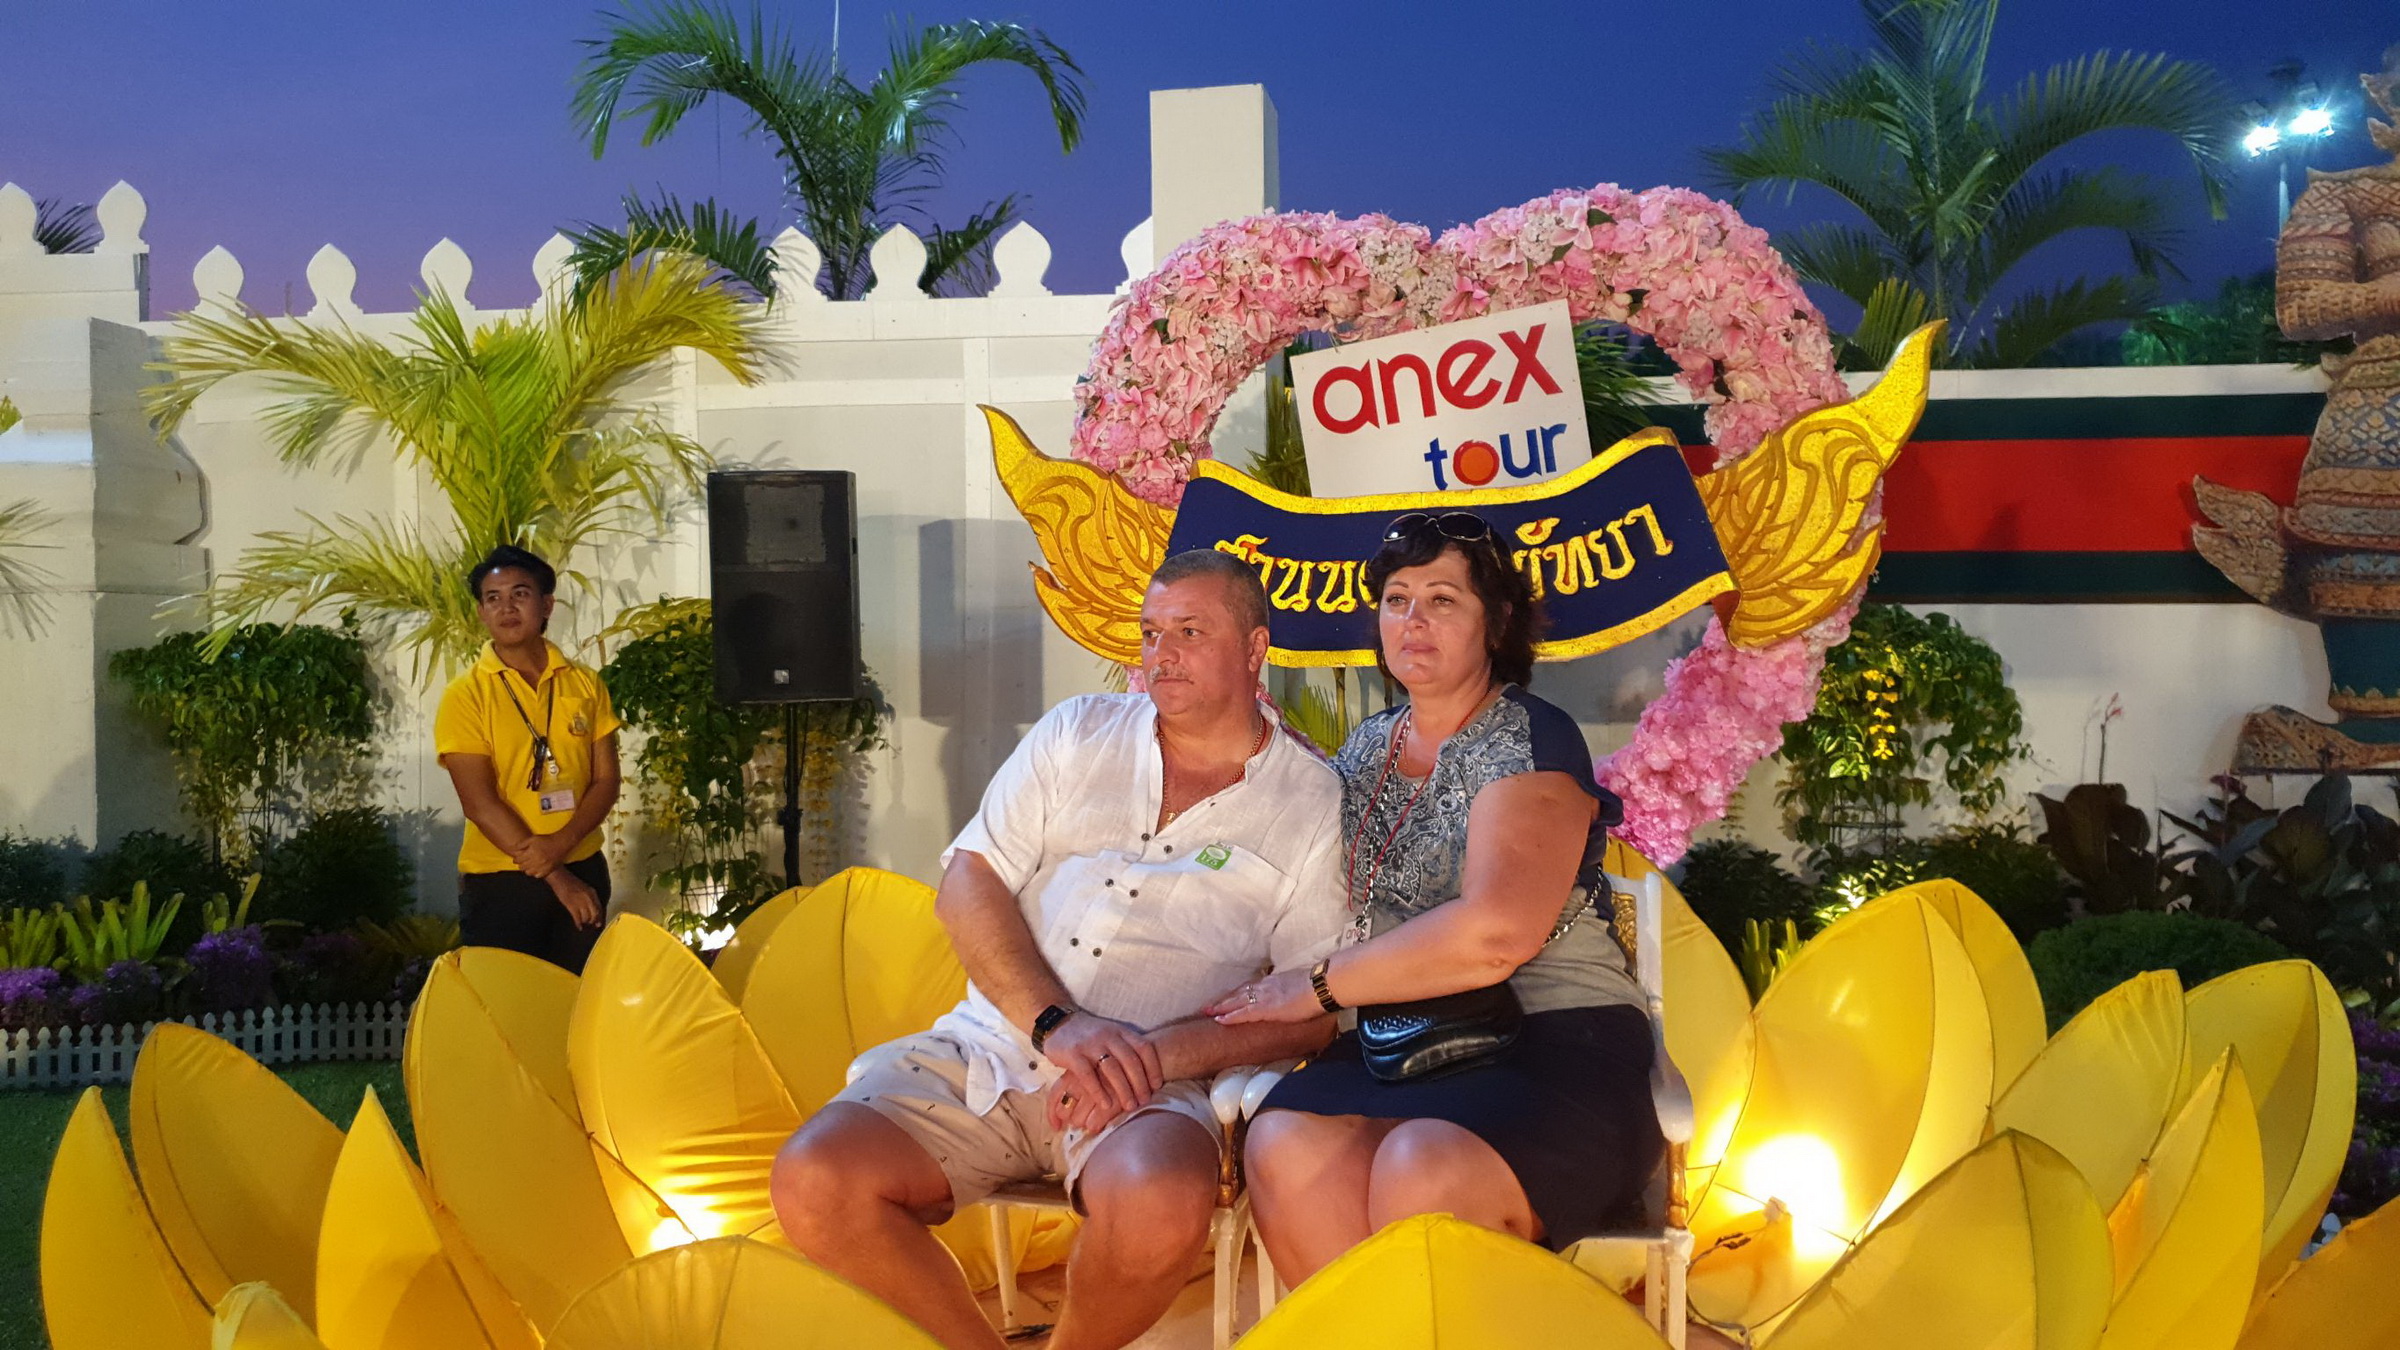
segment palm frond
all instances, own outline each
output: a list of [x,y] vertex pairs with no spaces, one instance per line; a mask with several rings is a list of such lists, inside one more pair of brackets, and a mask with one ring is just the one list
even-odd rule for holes
[[629,194],[622,200],[626,223],[621,229],[589,222],[566,233],[574,248],[566,263],[573,275],[570,294],[578,306],[611,275],[639,256],[658,251],[682,252],[713,265],[712,281],[735,283],[755,299],[773,299],[776,293],[775,259],[756,219],[737,217],[710,198],[687,204],[664,192],[654,203]]
[[275,531],[261,535],[215,596],[208,648],[219,652],[239,628],[256,623],[292,623],[326,612],[354,615],[365,631],[406,651],[418,678],[457,669],[473,658],[484,637],[464,579],[473,557],[456,541],[435,541],[377,519],[338,518],[329,525],[311,515],[307,532]]
[[2169,204],[2144,181],[2113,169],[2066,171],[2020,180],[1998,203],[1983,234],[1982,245],[1970,265],[1970,277],[1978,289],[1988,290],[2001,284],[2010,270],[2042,245],[2072,231],[2097,228],[2122,237],[2134,270],[2143,277],[2182,276],[2173,256],[2183,234],[2173,226]]
[[1860,323],[1842,342],[1841,366],[1854,370],[1880,370],[1887,366],[1901,341],[1931,318],[1929,296],[1908,282],[1895,276],[1880,283],[1864,298]]
[[1739,206],[1754,192],[1781,190],[1781,200],[1791,201],[1801,186],[1816,186],[1833,193],[1861,212],[1878,230],[1897,238],[1913,230],[1911,204],[1900,190],[1908,184],[1905,162],[1892,156],[1883,130],[1860,119],[1798,99],[1783,99],[1744,125],[1740,145],[1701,151],[1709,183]]
[[1652,424],[1646,407],[1656,401],[1647,378],[1637,371],[1631,363],[1629,346],[1622,331],[1610,325],[1587,324],[1576,331],[1574,342],[1589,439],[1595,451]]
[[866,124],[883,145],[902,154],[917,154],[946,128],[945,113],[958,104],[954,83],[971,66],[990,63],[1015,64],[1031,72],[1043,86],[1063,151],[1071,152],[1079,145],[1087,106],[1080,68],[1066,51],[1041,32],[1011,23],[966,22],[895,30],[886,67],[870,85],[863,110]]
[[[51,607],[45,591],[53,575],[22,556],[27,551],[54,547],[37,541],[36,536],[57,520],[30,498],[0,505],[0,636],[37,636],[47,625]],[[0,399],[0,406],[13,413],[13,406]]]
[[284,460],[302,466],[358,449],[377,431],[389,431],[404,441],[426,430],[420,421],[405,357],[342,324],[280,323],[245,307],[230,314],[198,310],[185,315],[162,345],[162,360],[156,367],[169,377],[142,389],[144,406],[161,436],[174,432],[200,397],[229,378],[255,376],[283,400],[267,408],[264,418],[270,441]]
[[934,226],[926,242],[927,262],[917,281],[918,288],[930,294],[979,294],[989,290],[996,280],[990,251],[999,234],[1017,221],[1014,195],[999,200],[955,227]]
[[2098,52],[2029,75],[1993,112],[1998,183],[2011,186],[2049,155],[2084,137],[2115,130],[2151,130],[2165,133],[2179,142],[2197,172],[2213,215],[2222,218],[2237,106],[2218,75],[2206,65],[2156,55]]
[[1985,368],[2015,368],[2034,364],[2046,352],[2073,334],[2097,324],[2138,320],[2155,302],[2155,288],[2140,278],[2110,277],[2098,282],[2076,279],[2019,298],[1993,319],[1989,332],[1972,354],[1972,364]]
[[68,203],[58,199],[43,199],[36,203],[35,242],[44,252],[52,254],[90,253],[99,245],[101,234],[93,207],[87,204]]
[[642,145],[655,144],[674,130],[683,118],[713,95],[729,97],[749,111],[753,129],[775,140],[786,154],[799,150],[793,130],[807,120],[809,106],[828,97],[832,78],[821,64],[797,60],[786,35],[753,10],[747,33],[728,10],[671,1],[603,17],[610,30],[605,38],[585,41],[588,53],[570,98],[571,111],[599,157],[605,150],[609,129],[622,117],[643,121]]
[[1913,271],[1913,261],[1895,255],[1886,236],[1872,230],[1845,224],[1821,223],[1800,228],[1776,240],[1776,247],[1801,279],[1825,286],[1857,304],[1865,305],[1870,295],[1888,279]]

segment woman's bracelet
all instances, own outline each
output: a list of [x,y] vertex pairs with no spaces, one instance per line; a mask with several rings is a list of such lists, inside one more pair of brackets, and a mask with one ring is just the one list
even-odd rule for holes
[[1330,964],[1330,956],[1319,961],[1309,972],[1309,984],[1320,1007],[1327,1013],[1338,1013],[1344,1007],[1330,992],[1327,981]]

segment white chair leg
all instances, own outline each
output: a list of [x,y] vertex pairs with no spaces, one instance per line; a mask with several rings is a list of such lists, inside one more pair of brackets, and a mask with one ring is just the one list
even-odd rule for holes
[[1256,1258],[1259,1315],[1262,1320],[1273,1310],[1279,1299],[1279,1280],[1270,1254],[1254,1223],[1251,1223],[1248,1230]]
[[1010,1222],[1006,1207],[998,1204],[987,1204],[990,1238],[996,1270],[1001,1314],[1001,1329],[1004,1333],[1015,1330],[1022,1325],[1019,1315],[1019,1294]]
[[1666,1268],[1666,1305],[1667,1323],[1662,1329],[1671,1350],[1686,1350],[1688,1323],[1687,1280],[1692,1248],[1692,1235],[1687,1231],[1678,1230],[1671,1235],[1664,1264]]
[[1663,1336],[1667,1334],[1668,1283],[1667,1270],[1669,1262],[1664,1244],[1652,1243],[1645,1247],[1644,1309],[1646,1321]]
[[1212,1296],[1212,1330],[1214,1350],[1228,1350],[1232,1343],[1238,1288],[1240,1246],[1245,1216],[1233,1209],[1221,1209],[1216,1212],[1212,1225],[1212,1234],[1215,1256]]

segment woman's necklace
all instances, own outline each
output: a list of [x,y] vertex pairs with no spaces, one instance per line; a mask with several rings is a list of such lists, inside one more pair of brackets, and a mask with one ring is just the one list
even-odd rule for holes
[[1175,776],[1161,728],[1154,722],[1154,734],[1159,747],[1162,771],[1162,814],[1159,824],[1162,829],[1194,805],[1214,795],[1240,778],[1249,760],[1256,757],[1264,747],[1272,726],[1265,717],[1261,715],[1259,732],[1251,748],[1233,773],[1196,795],[1183,807],[1168,806],[1175,796]]

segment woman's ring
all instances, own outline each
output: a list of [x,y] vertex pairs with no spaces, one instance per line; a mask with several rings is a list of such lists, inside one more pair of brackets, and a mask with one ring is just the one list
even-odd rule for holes
[[1258,994],[1256,986],[1246,988],[1246,1003],[1253,1004],[1257,1003]]

